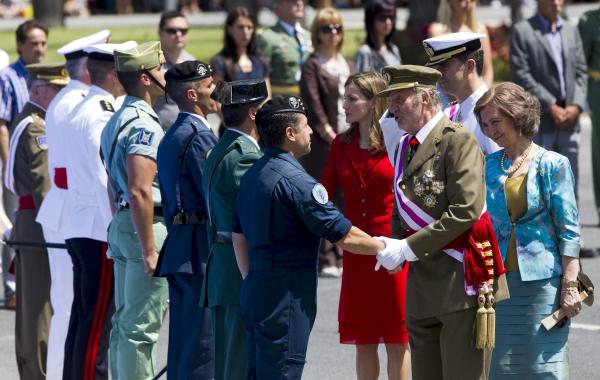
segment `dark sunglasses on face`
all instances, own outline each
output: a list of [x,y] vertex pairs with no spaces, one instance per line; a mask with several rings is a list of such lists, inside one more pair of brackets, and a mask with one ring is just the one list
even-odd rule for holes
[[167,33],[173,35],[177,34],[177,32],[179,32],[183,35],[186,35],[188,31],[188,28],[164,28],[163,30]]
[[385,14],[379,14],[375,16],[375,20],[380,22],[384,22],[388,20],[389,19],[393,22],[394,22],[396,17],[395,15]]
[[333,32],[335,30],[338,34],[342,32],[343,28],[341,25],[337,24],[329,24],[327,25],[323,25],[320,27],[320,31],[325,34],[329,34]]

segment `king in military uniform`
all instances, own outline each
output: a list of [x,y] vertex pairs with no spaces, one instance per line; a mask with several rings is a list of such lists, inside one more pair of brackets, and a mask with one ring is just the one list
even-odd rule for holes
[[245,327],[239,315],[240,293],[242,278],[236,262],[231,236],[233,209],[240,181],[245,173],[262,155],[258,142],[258,134],[255,121],[258,108],[268,96],[265,80],[243,80],[226,83],[217,95],[227,129],[208,157],[203,175],[203,184],[209,212],[208,222],[208,233],[210,250],[202,300],[203,304],[210,307],[215,347],[215,380],[244,379],[246,372],[246,362],[239,359],[247,356]]
[[70,81],[64,64],[39,64],[27,65],[30,99],[11,125],[10,132],[9,155],[6,166],[5,186],[18,196],[19,202],[11,238],[18,241],[24,241],[43,244],[39,246],[19,246],[16,250],[15,266],[16,270],[17,298],[15,332],[15,348],[20,379],[43,380],[46,375],[46,358],[50,323],[52,311],[50,301],[50,273],[47,250],[43,248],[44,238],[41,226],[35,219],[43,199],[50,187],[50,178],[48,172],[48,156],[44,117],[46,109],[54,97]]
[[166,277],[169,284],[169,304],[170,316],[167,372],[170,379],[195,380],[213,379],[213,343],[209,310],[199,304],[208,251],[206,224],[207,216],[202,179],[207,154],[218,141],[206,118],[209,114],[217,112],[217,103],[210,97],[215,87],[212,77],[212,69],[208,64],[198,61],[186,61],[174,65],[165,75],[168,96],[179,106],[180,112],[175,122],[169,129],[159,147],[157,164],[161,190],[164,216],[168,232],[157,266],[156,275]]
[[302,65],[309,55],[312,49],[310,32],[300,26],[300,21],[305,17],[304,0],[274,0],[273,5],[273,12],[278,16],[278,21],[274,26],[259,33],[257,40],[258,50],[261,56],[268,61],[271,69],[270,75],[272,95],[293,95],[297,97],[300,93],[299,84]]
[[[481,327],[494,302],[506,298],[506,285],[503,267],[492,226],[485,208],[484,158],[475,136],[468,129],[450,121],[441,110],[439,96],[435,88],[442,74],[434,69],[421,66],[399,65],[384,68],[384,74],[388,80],[388,87],[378,95],[391,97],[390,111],[394,114],[397,125],[407,133],[390,153],[390,158],[395,167],[394,189],[399,219],[393,220],[393,234],[400,240],[384,238],[386,249],[378,254],[378,263],[393,271],[406,261],[411,261],[407,282],[406,321],[411,349],[412,375],[415,380],[441,379],[474,380],[487,378],[488,367],[486,350],[493,346],[492,330],[473,333],[476,317],[477,296],[481,296],[482,319],[477,319],[477,326]],[[505,292],[495,292],[499,287]]]
[[148,379],[154,375],[154,347],[157,341],[166,308],[167,294],[167,283],[165,279],[152,277],[158,260],[158,253],[166,235],[166,229],[162,215],[161,197],[156,170],[157,150],[164,133],[152,108],[153,99],[164,95],[164,59],[159,42],[148,42],[128,50],[114,50],[114,57],[118,78],[127,94],[122,106],[109,120],[101,135],[101,151],[107,172],[113,206],[116,210],[108,231],[108,243],[114,268],[114,286],[115,312],[113,316],[109,347],[109,359],[112,379]]

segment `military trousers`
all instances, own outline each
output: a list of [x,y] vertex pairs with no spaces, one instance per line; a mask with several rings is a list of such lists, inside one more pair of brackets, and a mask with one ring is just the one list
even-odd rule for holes
[[16,253],[15,269],[16,273],[16,293],[17,299],[15,323],[15,347],[18,371],[21,379],[34,380],[44,380],[46,373],[46,363],[49,329],[51,317],[50,290],[50,274],[48,262],[48,256],[46,250],[39,250],[18,249]]
[[592,165],[592,177],[597,214],[600,218],[600,81],[594,81],[590,78],[588,86],[588,99],[592,123],[591,145]]
[[72,286],[75,290],[67,338],[64,344],[64,366],[63,379],[92,379],[97,380],[108,379],[108,351],[109,335],[111,328],[111,317],[114,312],[113,285],[113,262],[106,257],[107,246],[105,242],[86,238],[73,238],[66,241],[73,266],[74,278]]
[[473,331],[476,314],[475,307],[426,318],[417,318],[407,315],[406,324],[409,335],[409,341],[411,352],[412,380],[429,380],[433,379],[448,380],[486,380],[489,372],[491,354],[483,350],[475,349],[474,330]]
[[219,305],[210,307],[211,312],[212,332],[213,330],[215,353],[215,380],[241,380],[246,378],[246,362],[239,359],[247,357],[246,338],[246,330],[243,322],[240,317],[240,309],[238,305]]
[[241,314],[247,329],[248,369],[247,379],[292,380],[301,380],[309,338],[316,315],[316,297],[317,271],[316,266],[309,268],[283,269],[276,268],[265,270],[250,271],[243,283],[241,291]]
[[[109,352],[110,372],[113,380],[146,380],[153,378],[155,371],[155,348],[166,311],[168,288],[167,281],[163,278],[150,277],[144,271],[141,246],[131,220],[129,209],[122,209],[117,211],[108,230],[108,242],[114,270],[114,288],[115,310],[112,319],[112,327],[110,335]],[[166,228],[161,217],[153,220],[153,233],[158,252],[166,236]]]
[[211,331],[210,309],[199,306],[200,296],[204,276],[187,273],[174,273],[166,276],[169,286],[169,336],[167,372],[169,380],[212,380],[214,375],[214,360],[213,337]]

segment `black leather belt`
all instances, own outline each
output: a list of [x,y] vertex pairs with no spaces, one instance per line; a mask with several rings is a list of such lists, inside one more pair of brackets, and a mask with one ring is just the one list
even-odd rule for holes
[[180,212],[174,216],[173,225],[188,224],[205,224],[207,219],[205,212]]
[[214,243],[219,244],[231,244],[232,242],[232,233],[228,231],[217,231],[215,236]]
[[[163,215],[163,207],[161,206],[154,206],[154,216],[162,217]],[[120,203],[119,201],[118,208],[121,209],[128,209],[130,208],[130,204],[127,202],[121,201]]]

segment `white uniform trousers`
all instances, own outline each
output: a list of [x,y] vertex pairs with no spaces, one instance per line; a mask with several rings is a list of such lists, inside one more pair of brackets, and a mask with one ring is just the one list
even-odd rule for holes
[[[63,376],[64,348],[67,335],[73,298],[73,267],[71,259],[66,249],[47,248],[51,279],[50,298],[53,311],[50,328],[48,343],[47,361],[46,366],[47,370],[46,377],[47,380],[62,380]],[[45,240],[50,243],[57,243],[64,244],[65,241],[61,233],[42,226]]]

